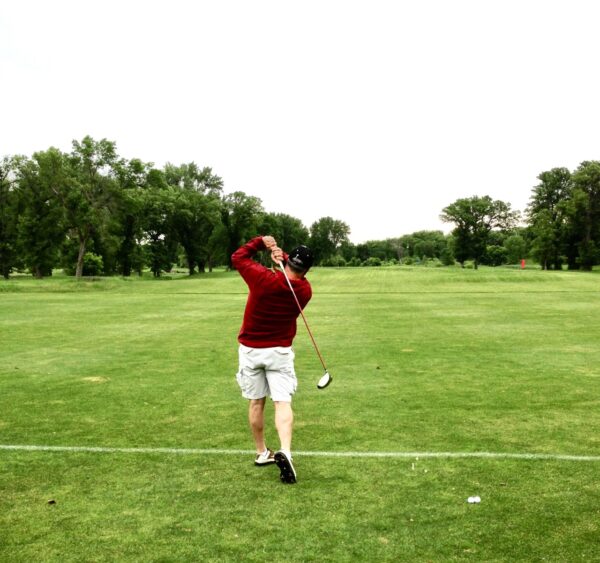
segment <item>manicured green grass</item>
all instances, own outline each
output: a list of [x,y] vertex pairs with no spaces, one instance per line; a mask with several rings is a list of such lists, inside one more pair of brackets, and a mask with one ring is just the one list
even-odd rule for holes
[[[398,561],[555,561],[600,560],[600,461],[542,459],[314,457],[301,451],[364,452],[490,452],[600,456],[600,276],[586,273],[501,269],[462,270],[403,268],[315,269],[310,276],[315,293],[306,315],[335,381],[323,392],[315,388],[322,370],[301,322],[295,344],[300,388],[294,400],[296,418],[294,444],[299,482],[294,486],[281,485],[275,467],[254,468],[251,454],[212,454],[53,452],[0,450],[0,561],[193,561],[197,560]],[[245,411],[234,377],[237,366],[236,338],[246,297],[246,287],[235,273],[216,272],[191,278],[74,280],[60,276],[40,281],[24,278],[0,281],[0,444],[126,448],[185,448],[253,450]],[[269,444],[277,446],[275,431],[268,427]],[[481,505],[467,504],[471,495],[480,495]]]

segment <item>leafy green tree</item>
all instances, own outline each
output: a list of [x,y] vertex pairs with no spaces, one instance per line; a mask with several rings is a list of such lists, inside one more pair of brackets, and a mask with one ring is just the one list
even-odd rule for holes
[[572,205],[570,209],[571,219],[579,236],[578,246],[579,250],[579,263],[582,269],[590,272],[594,265],[600,263],[600,161],[584,161],[573,174],[573,194]]
[[404,249],[403,244],[402,237],[393,238],[387,239],[388,246],[390,253],[389,259],[394,258],[401,262],[404,255]]
[[316,264],[337,254],[340,248],[349,241],[350,229],[348,225],[342,221],[334,219],[330,217],[323,217],[311,225],[310,230],[310,246],[314,253]]
[[83,271],[85,276],[92,276],[101,275],[105,270],[103,262],[102,256],[90,252],[86,252],[84,259],[84,266]]
[[382,260],[378,257],[373,256],[371,257],[370,257],[362,263],[362,266],[369,267],[378,267],[382,265]]
[[[277,240],[279,247],[289,252],[292,249],[300,245],[309,243],[309,231],[303,224],[301,220],[286,214],[280,213],[269,213],[265,212],[260,215],[257,226],[258,234],[265,235],[270,234]],[[264,254],[258,258],[266,265],[272,265],[269,255]]]
[[19,242],[20,251],[24,264],[37,279],[52,274],[53,267],[59,262],[59,254],[61,246],[65,238],[64,212],[62,207],[54,196],[51,186],[47,181],[52,178],[52,173],[46,168],[52,165],[52,157],[43,152],[37,152],[32,160],[24,158],[18,162],[18,181],[20,196],[20,211],[18,220]]
[[565,168],[554,168],[538,175],[539,184],[533,188],[533,193],[527,211],[528,219],[534,239],[535,257],[541,262],[543,269],[562,269],[562,252],[564,244],[565,232],[567,218],[566,213],[566,203],[572,196],[573,183],[570,171]]
[[173,220],[174,231],[184,250],[190,275],[194,273],[196,265],[201,273],[205,271],[205,266],[210,254],[211,246],[211,237],[215,228],[221,223],[221,203],[220,196],[223,185],[222,179],[212,173],[212,169],[208,167],[200,169],[194,162],[177,166],[166,164],[164,173],[167,183],[174,188],[176,196]]
[[287,214],[278,213],[274,215],[277,222],[279,238],[276,238],[280,247],[288,251],[302,244],[306,245],[309,241],[309,231],[304,225],[301,220]]
[[[120,227],[117,215],[119,208],[118,200],[115,201],[113,211],[107,215],[107,219],[91,231],[92,233],[89,246],[89,251],[101,257],[103,269],[102,275],[114,275],[120,271],[119,255],[122,241],[119,235]],[[85,269],[85,259],[84,261],[84,271]]]
[[411,234],[405,235],[399,238],[396,245],[397,250],[397,254],[396,258],[401,261],[407,258],[425,259],[436,258],[441,259],[443,253],[447,252],[448,244],[448,240],[441,231],[418,231]]
[[116,212],[116,227],[115,232],[119,242],[116,256],[119,273],[128,278],[134,270],[140,272],[143,266],[143,255],[141,243],[143,236],[144,219],[142,214],[144,203],[144,191],[148,188],[149,176],[152,172],[152,164],[143,162],[138,159],[132,159],[128,161],[122,160],[116,168],[117,181],[119,186],[118,197],[118,204]]
[[412,234],[412,255],[423,259],[430,258],[439,258],[447,245],[447,243],[442,231],[419,231]]
[[514,234],[509,236],[505,239],[503,244],[506,254],[506,262],[509,264],[516,264],[520,262],[520,260],[526,258],[527,254],[527,243],[524,237],[519,234]]
[[453,238],[451,235],[444,237],[445,241],[445,247],[441,250],[439,258],[444,266],[452,266],[455,264],[454,247],[453,242]]
[[456,224],[453,232],[455,248],[455,257],[463,267],[466,259],[473,259],[475,268],[477,268],[485,254],[492,231],[497,230],[506,231],[512,229],[516,224],[518,217],[518,213],[511,211],[511,204],[496,200],[492,200],[490,196],[475,197],[459,199],[445,208],[440,216],[443,221]]
[[451,235],[452,237],[451,242],[452,252],[457,262],[463,267],[465,262],[472,256],[471,249],[471,239],[470,234],[467,229],[455,229]]
[[556,258],[556,235],[555,224],[550,210],[541,210],[536,214],[535,227],[531,227],[535,237],[532,242],[532,256],[541,266],[542,270],[548,270],[552,264],[555,268],[559,267]]
[[176,189],[167,185],[163,173],[151,175],[148,188],[142,192],[142,200],[143,226],[144,236],[142,242],[146,255],[146,261],[149,265],[154,277],[160,277],[162,271],[170,271],[176,261],[177,241],[174,231],[173,224],[177,196]]
[[84,256],[94,231],[100,229],[115,208],[116,176],[115,169],[119,162],[115,143],[104,139],[96,141],[87,135],[81,142],[73,141],[73,151],[68,155],[62,154],[58,149],[50,148],[46,153],[47,165],[45,169],[47,176],[45,180],[64,208],[68,225],[78,245],[76,275],[79,279],[83,273]]
[[[356,246],[356,251],[355,255],[359,257],[363,262],[372,257],[377,258],[381,261],[388,261],[394,259],[398,259],[398,250],[397,245],[393,239],[388,239],[384,240],[371,240]],[[353,255],[351,255],[346,259],[351,259]],[[341,246],[344,247],[345,243]]]
[[119,162],[115,143],[104,139],[96,141],[87,135],[81,142],[73,141],[73,150],[68,158],[74,177],[71,193],[77,201],[77,213],[71,214],[74,221],[73,225],[77,234],[79,243],[79,249],[76,272],[76,277],[81,277],[83,272],[83,260],[87,244],[95,229],[101,227],[115,209],[116,175],[116,168]]
[[18,195],[14,187],[14,179],[13,175],[15,166],[15,158],[6,156],[0,160],[0,273],[6,280],[17,263],[17,217]]
[[357,257],[357,250],[356,246],[352,242],[348,240],[349,241],[345,241],[340,245],[339,252],[341,256],[347,264],[347,265],[355,259],[360,263],[360,261]]
[[209,272],[212,272],[213,266],[221,264],[229,264],[229,258],[227,254],[228,242],[228,236],[227,229],[220,221],[213,230],[206,244],[206,265]]
[[175,202],[173,220],[174,231],[185,252],[189,274],[192,275],[197,264],[199,273],[204,273],[209,252],[208,251],[209,242],[216,226],[220,224],[221,216],[220,199],[209,196],[184,188],[175,191]]
[[196,163],[191,162],[176,166],[171,163],[167,163],[164,168],[165,179],[168,185],[204,194],[210,194],[220,196],[223,188],[223,182],[222,178],[214,174],[210,167],[199,168]]
[[241,191],[237,191],[224,197],[221,215],[222,222],[227,243],[226,248],[229,268],[231,268],[231,255],[243,244],[253,237],[258,235],[258,225],[261,216],[264,212],[261,200],[254,196],[250,196]]
[[371,257],[376,257],[380,260],[385,259],[385,250],[384,241],[379,241],[371,240],[356,245],[356,255],[363,263]]
[[485,254],[481,262],[487,265],[496,267],[506,263],[507,259],[507,254],[506,249],[502,246],[495,244],[487,245]]

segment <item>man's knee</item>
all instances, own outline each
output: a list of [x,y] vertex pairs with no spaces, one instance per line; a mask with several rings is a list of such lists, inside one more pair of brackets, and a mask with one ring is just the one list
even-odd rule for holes
[[293,412],[291,402],[287,401],[274,401],[276,416],[281,419],[289,418],[293,418]]
[[292,405],[291,400],[274,400],[273,403],[275,407],[275,409],[288,410],[292,410]]
[[249,404],[250,408],[255,409],[264,409],[266,398],[267,397],[264,397],[260,399],[251,399],[249,400]]

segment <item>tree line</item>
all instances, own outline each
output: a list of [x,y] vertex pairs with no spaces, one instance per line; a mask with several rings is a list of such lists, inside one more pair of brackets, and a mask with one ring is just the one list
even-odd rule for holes
[[38,278],[50,275],[57,266],[78,277],[97,274],[129,276],[149,268],[156,277],[176,266],[186,267],[191,274],[223,265],[230,266],[230,255],[243,243],[254,236],[266,233],[274,235],[282,247],[289,248],[310,242],[319,261],[326,259],[348,238],[350,230],[346,223],[326,216],[307,229],[301,220],[286,214],[266,212],[260,199],[240,191],[224,195],[222,179],[209,168],[190,163],[176,165],[168,163],[161,169],[138,159],[126,160],[118,155],[115,143],[105,139],[97,141],[88,136],[80,141],[73,141],[72,150],[66,153],[54,148],[34,153],[32,157],[6,155],[0,162],[0,273],[7,279],[12,271],[28,271]]
[[260,199],[240,191],[224,195],[223,180],[208,167],[200,167],[193,162],[177,165],[169,163],[160,169],[138,159],[125,160],[118,154],[115,143],[104,139],[97,141],[88,136],[73,143],[70,153],[53,148],[26,156],[4,156],[0,161],[0,272],[6,279],[13,271],[26,271],[38,278],[50,275],[58,267],[73,275],[129,275],[148,269],[157,277],[177,266],[187,268],[190,274],[230,265],[230,256],[243,242],[259,234],[273,234],[284,249],[308,243],[315,253],[316,263],[325,266],[348,266],[425,263],[444,265],[473,263],[495,265],[510,263],[531,256],[545,268],[561,268],[565,262],[570,269],[589,269],[600,260],[600,162],[585,162],[573,173],[562,167],[541,173],[524,218],[507,203],[485,196],[460,199],[443,209],[441,219],[455,226],[451,234],[445,235],[440,231],[421,231],[400,237],[354,245],[349,239],[350,227],[341,220],[323,216],[308,228],[299,219],[284,213],[266,212]]
[[341,246],[338,257],[327,260],[334,265],[379,265],[385,263],[432,263],[436,265],[452,265],[457,262],[463,267],[470,262],[475,269],[481,264],[492,266],[518,263],[530,257],[544,269],[562,269],[565,264],[571,270],[592,270],[594,265],[600,264],[600,161],[583,161],[573,173],[566,168],[556,168],[540,173],[537,178],[539,183],[533,187],[529,203],[524,213],[512,209],[510,203],[484,196],[460,198],[443,209],[440,218],[455,227],[448,236],[439,231],[422,231],[383,241],[372,241],[359,245]]
[[452,234],[455,259],[461,263],[469,259],[473,260],[476,268],[478,263],[487,263],[493,265],[514,262],[517,256],[533,258],[544,269],[562,269],[565,263],[570,271],[579,269],[589,271],[600,262],[600,161],[583,161],[573,173],[566,168],[556,168],[540,173],[537,178],[539,182],[532,190],[529,204],[524,215],[512,210],[510,204],[498,200],[494,201],[489,196],[460,199],[443,209],[441,220],[455,224]]

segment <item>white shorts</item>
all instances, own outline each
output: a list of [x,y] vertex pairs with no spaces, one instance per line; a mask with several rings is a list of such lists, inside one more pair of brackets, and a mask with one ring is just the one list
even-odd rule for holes
[[291,402],[292,398],[297,386],[297,381],[294,369],[294,359],[295,355],[291,347],[252,348],[239,344],[239,369],[236,377],[244,398],[249,399],[261,399],[267,396],[271,397],[273,401]]

